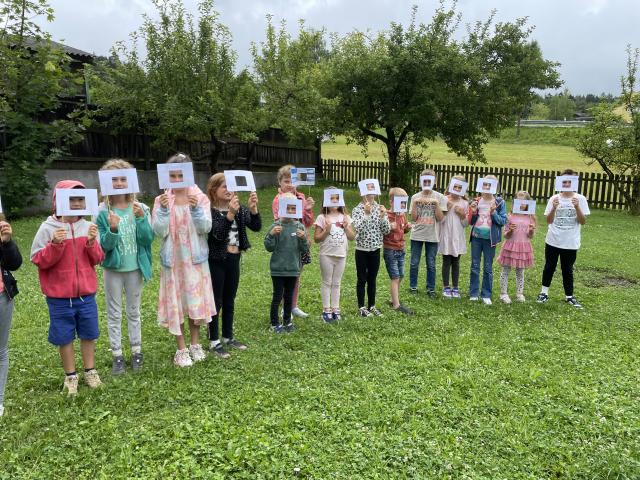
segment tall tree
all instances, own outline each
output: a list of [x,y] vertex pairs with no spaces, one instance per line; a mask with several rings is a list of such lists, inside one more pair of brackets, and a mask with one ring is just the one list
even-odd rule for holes
[[[640,57],[640,50],[628,47],[627,73],[621,77],[621,85],[622,93],[619,104],[602,103],[593,110],[594,121],[583,129],[583,134],[579,140],[577,150],[592,161],[591,163],[597,162],[606,173],[609,181],[624,198],[632,214],[640,216],[640,99],[638,71],[638,65]],[[617,175],[630,175],[632,180],[629,184]],[[618,110],[619,105],[630,121],[626,121]]]
[[[130,50],[119,44],[114,48],[111,60],[93,71],[91,94],[98,107],[95,117],[103,119],[115,131],[124,129],[142,132],[155,137],[155,145],[170,151],[179,140],[212,141],[213,149],[208,159],[211,172],[217,171],[219,157],[224,147],[221,138],[234,136],[251,141],[265,128],[260,116],[258,91],[250,75],[245,71],[235,75],[236,55],[232,48],[230,31],[219,20],[213,0],[201,0],[198,5],[199,13],[197,20],[187,13],[182,0],[152,0],[159,12],[159,22],[145,15],[142,27],[133,36],[135,43]],[[146,53],[144,57],[138,53],[137,41],[144,42]]]
[[0,137],[0,190],[4,209],[11,215],[28,205],[46,189],[45,170],[51,161],[63,153],[62,146],[77,138],[75,122],[70,119],[52,119],[52,112],[56,112],[62,98],[73,91],[76,82],[83,81],[69,71],[69,59],[65,53],[54,47],[49,36],[33,21],[37,17],[44,17],[49,21],[53,20],[53,11],[46,0],[2,0],[0,4],[0,77]]

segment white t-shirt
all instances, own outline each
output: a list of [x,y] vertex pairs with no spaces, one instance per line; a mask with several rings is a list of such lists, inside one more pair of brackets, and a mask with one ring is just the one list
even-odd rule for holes
[[325,230],[329,228],[331,233],[321,242],[319,242],[319,254],[323,255],[339,257],[346,257],[348,246],[348,240],[345,232],[344,225],[351,222],[350,216],[337,213],[338,214],[319,215],[315,221],[315,225]]
[[582,194],[575,193],[573,198],[565,198],[558,194],[551,197],[548,202],[544,214],[547,215],[552,211],[554,199],[558,198],[560,202],[556,210],[554,221],[548,225],[548,229],[546,237],[546,243],[557,248],[575,250],[580,249],[581,233],[581,226],[577,218],[576,210],[571,201],[574,197],[578,199],[580,208],[585,216],[590,215],[590,212],[586,198]]
[[412,196],[407,217],[411,217],[411,213],[415,203],[416,209],[416,218],[413,224],[410,237],[411,240],[438,243],[439,241],[439,233],[440,221],[437,220],[435,213],[435,204],[416,203],[420,199],[429,199],[436,200],[440,205],[441,211],[447,212],[447,198],[439,192],[433,190],[426,195],[422,191],[417,193]]

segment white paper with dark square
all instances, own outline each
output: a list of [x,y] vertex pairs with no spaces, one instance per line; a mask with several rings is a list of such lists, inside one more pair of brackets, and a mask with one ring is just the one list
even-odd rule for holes
[[253,174],[251,171],[241,170],[226,170],[224,173],[227,190],[231,192],[245,191],[250,192],[256,191],[255,182]]
[[514,199],[512,213],[516,214],[535,215],[536,211],[536,201],[532,200]]
[[420,178],[420,186],[422,190],[433,190],[435,183],[436,178],[432,175],[421,175]]
[[279,203],[278,218],[286,218],[301,219],[303,215],[302,214],[302,200],[294,198],[281,198],[279,199]]
[[396,213],[403,213],[407,212],[408,208],[409,198],[408,196],[394,196],[393,212]]
[[294,186],[315,185],[315,168],[308,168],[293,167],[291,170],[291,181]]
[[563,176],[557,176],[555,180],[555,190],[559,192],[577,192],[579,184],[579,177],[571,175],[565,175]]
[[323,207],[345,207],[344,196],[344,191],[341,189],[325,189],[324,192],[323,203]]
[[496,179],[486,178],[479,178],[476,185],[476,192],[481,193],[496,194],[498,187],[498,182]]
[[[136,169],[114,169],[110,170],[101,170],[97,173],[99,174],[100,191],[103,196],[138,193],[140,191],[137,173]],[[124,178],[124,182],[120,180]],[[124,187],[121,185],[127,185]]]
[[[187,188],[195,185],[193,165],[190,161],[189,163],[172,163],[158,164],[157,167],[159,186],[160,189],[164,189]],[[173,174],[178,172],[182,174],[182,181],[171,181],[172,172]]]
[[[98,202],[97,189],[56,189],[56,214],[58,217],[63,216],[98,216]],[[72,209],[70,203],[70,199],[80,197],[84,198],[84,208],[80,209]]]
[[468,183],[454,178],[451,181],[448,188],[449,193],[453,194],[457,196],[463,196],[466,194],[468,187]]
[[381,195],[380,185],[378,179],[367,179],[359,181],[358,183],[360,194],[360,196],[371,195]]

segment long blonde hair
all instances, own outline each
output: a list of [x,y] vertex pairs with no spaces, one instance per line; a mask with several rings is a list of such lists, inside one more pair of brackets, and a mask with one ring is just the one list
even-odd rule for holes
[[[123,159],[113,158],[104,163],[100,169],[101,171],[106,170],[129,169],[134,169],[133,165]],[[135,193],[128,193],[124,195],[127,203],[131,203],[135,202],[137,198]],[[111,196],[107,196],[103,195],[102,198],[103,201],[111,201]]]

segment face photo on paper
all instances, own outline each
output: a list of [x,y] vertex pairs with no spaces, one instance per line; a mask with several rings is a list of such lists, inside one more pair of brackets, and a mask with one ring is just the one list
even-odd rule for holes
[[345,206],[343,190],[339,189],[325,189],[323,197],[323,207],[343,207]]
[[420,178],[420,183],[422,190],[432,190],[435,184],[435,176],[431,175],[422,175]]
[[486,178],[479,178],[477,182],[476,188],[476,192],[482,193],[493,194],[497,193],[498,182],[496,179]]
[[98,172],[99,176],[100,190],[103,196],[112,195],[139,193],[139,187],[137,173],[136,169],[114,169],[112,170],[101,170]]
[[187,188],[195,185],[193,165],[190,161],[189,163],[179,163],[159,164],[157,165],[159,185],[160,189],[170,189]]
[[448,191],[453,194],[457,196],[464,196],[468,188],[468,183],[457,179],[452,179],[449,186]]
[[224,172],[226,187],[229,192],[234,192],[243,191],[252,192],[256,191],[255,182],[252,172],[243,170],[228,170]]
[[380,195],[381,193],[378,179],[365,179],[358,183],[360,194],[361,196],[372,195]]
[[298,219],[302,218],[302,200],[294,198],[279,198],[279,209],[278,214],[279,218],[287,218]]
[[315,185],[315,168],[307,168],[295,167],[291,169],[291,181],[294,186],[310,186]]
[[396,213],[403,213],[407,211],[408,197],[409,196],[394,196],[393,208],[393,212]]
[[557,176],[555,182],[555,190],[559,192],[578,192],[579,177],[571,175],[565,175],[563,176]]
[[533,200],[514,199],[513,208],[513,213],[518,214],[531,215],[535,215],[536,211],[536,202]]
[[96,189],[56,189],[56,214],[58,217],[67,216],[97,216],[98,212],[98,198]]

